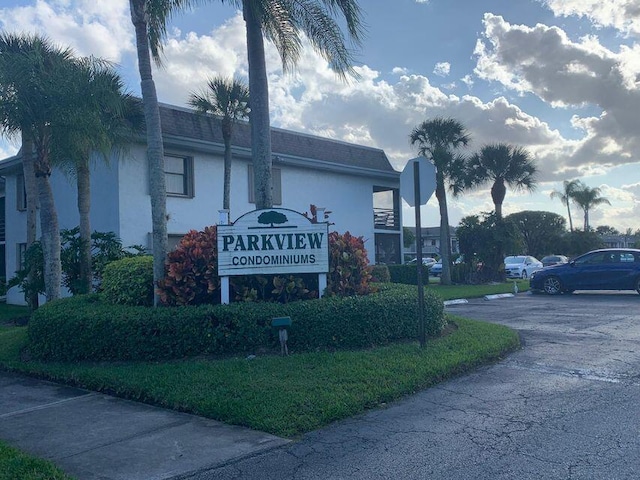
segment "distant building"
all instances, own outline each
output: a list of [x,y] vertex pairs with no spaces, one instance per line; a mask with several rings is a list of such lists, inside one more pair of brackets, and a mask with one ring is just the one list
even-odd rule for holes
[[[421,229],[422,247],[423,256],[440,257],[440,226],[436,227],[427,227]],[[455,227],[450,226],[449,228],[451,245],[451,254],[459,254],[459,245]],[[417,249],[416,240],[407,248],[403,248],[404,260],[407,261],[417,257]],[[416,231],[416,227],[406,227],[414,233],[415,236]]]
[[604,243],[606,248],[637,248],[636,246],[637,238],[633,235],[626,235],[622,234],[612,235],[606,234],[608,235],[601,235],[602,242]]

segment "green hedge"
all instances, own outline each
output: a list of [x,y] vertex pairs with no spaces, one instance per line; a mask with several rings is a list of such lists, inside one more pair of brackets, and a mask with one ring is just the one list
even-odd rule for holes
[[[417,270],[416,265],[403,265],[388,265],[391,283],[398,283],[412,285],[417,285]],[[422,265],[422,275],[423,285],[429,285],[429,267]]]
[[[289,315],[292,319],[288,344],[290,352],[361,348],[383,345],[401,339],[417,338],[417,305],[415,289],[404,286],[385,284],[378,293],[372,295],[342,298],[335,297],[284,304],[262,303],[239,303],[228,305],[213,305],[154,308],[106,304],[96,295],[77,296],[48,303],[35,311],[29,325],[29,346],[31,355],[36,359],[63,361],[94,360],[155,360],[186,357],[203,354],[224,354],[253,353],[278,347],[277,334],[270,326],[271,318]],[[441,297],[427,290],[425,294],[425,317],[428,335],[437,335],[445,325],[444,309]]]

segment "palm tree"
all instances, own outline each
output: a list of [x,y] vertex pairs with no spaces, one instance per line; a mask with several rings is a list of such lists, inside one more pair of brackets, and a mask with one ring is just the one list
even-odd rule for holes
[[[0,125],[5,134],[12,135],[21,132],[23,139],[23,156],[26,152],[26,162],[22,165],[27,185],[34,177],[40,209],[40,221],[44,262],[45,295],[48,301],[59,298],[61,281],[60,242],[58,219],[50,183],[51,167],[50,158],[52,125],[65,115],[64,108],[60,108],[59,85],[63,82],[72,58],[72,50],[55,47],[45,38],[28,35],[2,34],[0,40]],[[32,185],[28,189],[27,205],[35,206]],[[32,151],[31,144],[36,155],[32,166],[30,155]],[[31,218],[28,226],[32,229]],[[33,233],[28,234],[33,239]]]
[[586,232],[590,230],[589,219],[589,214],[590,210],[599,205],[606,204],[611,205],[610,201],[606,198],[600,196],[601,192],[601,189],[597,187],[592,188],[577,180],[577,185],[571,199],[584,210],[584,231]]
[[419,154],[424,156],[436,166],[436,196],[439,202],[440,218],[440,253],[442,257],[442,263],[441,284],[451,284],[451,269],[450,265],[451,248],[448,213],[446,194],[446,187],[447,181],[456,194],[458,190],[456,186],[460,184],[459,180],[464,171],[464,158],[456,154],[456,150],[468,144],[470,137],[465,128],[461,123],[453,119],[437,118],[425,121],[413,129],[410,135],[410,143],[418,148]]
[[360,19],[361,12],[357,0],[229,0],[229,2],[242,7],[246,28],[248,56],[249,88],[251,95],[251,109],[250,116],[256,209],[269,208],[273,205],[271,185],[271,169],[272,165],[269,110],[268,85],[264,49],[264,37],[273,42],[280,55],[285,71],[293,67],[299,58],[301,47],[301,33],[305,34],[315,50],[327,59],[332,69],[344,78],[347,73],[353,74],[351,51],[345,46],[345,38],[335,17],[340,14],[350,37],[355,43],[359,43],[362,30]]
[[[157,94],[151,68],[151,57],[152,55],[157,65],[161,66],[162,40],[166,35],[166,22],[173,13],[196,4],[199,0],[129,0],[132,23],[135,29],[139,75],[140,73],[146,131],[152,217],[152,236],[153,270],[154,286],[165,276],[165,263],[168,247],[166,204],[166,182],[164,168],[164,154],[160,116]],[[159,298],[154,288],[154,305],[158,304]]]
[[484,145],[480,152],[473,155],[469,160],[467,168],[468,184],[474,188],[492,181],[491,195],[495,208],[495,212],[498,219],[502,219],[502,206],[506,193],[507,186],[517,191],[522,190],[534,191],[537,186],[536,176],[538,171],[536,166],[529,153],[523,147],[515,147],[505,144]]
[[[21,69],[17,69],[19,59],[28,60],[22,56],[32,48],[31,42],[36,38],[4,34],[0,36],[0,132],[5,136],[12,137],[22,132],[21,136],[22,146],[19,152],[22,158],[24,185],[25,185],[27,222],[26,229],[26,246],[28,250],[36,240],[37,228],[37,199],[38,195],[35,174],[35,164],[33,140],[29,135],[29,129],[25,126],[28,122],[28,118],[17,118],[16,115],[26,114],[23,109],[16,108],[20,103],[20,99],[15,96],[17,92],[13,85],[19,81]],[[35,310],[38,306],[38,293],[33,290],[26,298],[30,310]],[[33,266],[28,273],[27,282],[32,285],[35,274]]]
[[209,113],[219,117],[225,149],[224,156],[223,209],[228,211],[230,207],[230,187],[232,156],[231,145],[233,126],[240,120],[247,120],[249,113],[249,89],[246,84],[238,80],[216,76],[208,81],[208,89],[199,94],[192,93],[189,100],[190,105],[202,113]]
[[112,153],[117,155],[126,141],[142,129],[142,121],[139,102],[129,94],[125,93],[123,81],[108,62],[91,57],[76,60],[71,67],[68,82],[61,86],[65,99],[64,103],[67,113],[64,119],[52,128],[52,160],[56,165],[65,169],[76,179],[79,220],[80,251],[80,281],[76,288],[79,293],[89,293],[92,289],[92,273],[90,203],[91,192],[90,183],[90,158],[93,153],[101,156],[106,163]]
[[567,180],[563,181],[563,190],[559,191],[555,190],[551,192],[550,196],[552,199],[557,198],[561,199],[562,204],[567,207],[570,230],[570,232],[573,232],[573,227],[571,214],[570,207],[570,203],[577,186],[579,185],[579,180],[575,179],[567,182]]

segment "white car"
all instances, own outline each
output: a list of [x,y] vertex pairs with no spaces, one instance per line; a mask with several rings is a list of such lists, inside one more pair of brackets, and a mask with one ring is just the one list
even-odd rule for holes
[[[423,257],[422,260],[423,265],[429,267],[433,266],[436,262],[436,259],[435,259],[431,257]],[[407,263],[410,264],[415,265],[417,262],[417,258],[415,258],[411,260]]]
[[504,259],[506,278],[518,278],[527,279],[534,272],[543,268],[543,264],[539,260],[532,256],[522,255],[515,256],[508,256]]

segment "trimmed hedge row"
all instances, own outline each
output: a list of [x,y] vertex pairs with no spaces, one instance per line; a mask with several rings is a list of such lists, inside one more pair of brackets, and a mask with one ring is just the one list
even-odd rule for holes
[[[412,285],[417,285],[417,270],[416,265],[410,265],[404,264],[402,265],[388,265],[388,268],[391,282]],[[429,268],[423,264],[422,269],[422,277],[423,285],[429,285]]]
[[[396,340],[416,338],[418,330],[416,291],[405,286],[384,284],[379,293],[363,296],[342,298],[334,297],[284,304],[266,303],[239,303],[228,305],[213,305],[152,308],[105,304],[95,295],[77,296],[48,303],[34,312],[29,325],[29,345],[31,356],[41,360],[69,361],[90,360],[156,360],[178,358],[206,354],[226,354],[251,353],[278,347],[277,334],[270,326],[272,317],[288,316],[292,318],[288,344],[291,352],[361,348],[387,344]],[[427,290],[425,294],[425,319],[427,335],[434,336],[440,333],[446,323],[442,298]]]

